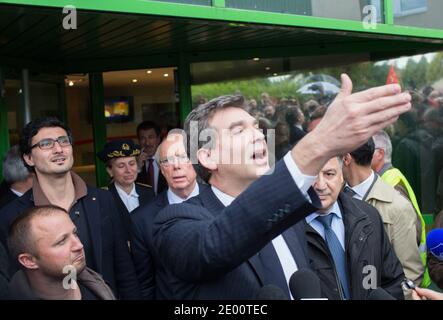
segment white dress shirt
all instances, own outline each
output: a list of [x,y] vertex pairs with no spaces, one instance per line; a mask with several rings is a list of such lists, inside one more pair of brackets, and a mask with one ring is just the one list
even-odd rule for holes
[[14,189],[10,188],[11,192],[12,192],[19,197],[21,197],[24,193],[18,191]]
[[198,183],[195,183],[195,186],[193,190],[190,194],[186,199],[184,199],[175,194],[169,187],[167,191],[167,196],[169,204],[176,204],[181,203],[199,194],[199,187]]
[[352,189],[356,194],[352,197],[360,200],[363,200],[363,198],[367,193],[371,186],[375,178],[375,175],[373,170],[371,170],[371,173],[369,177],[361,183],[352,187]]
[[126,207],[129,212],[131,212],[136,208],[139,206],[139,196],[137,192],[136,193],[135,183],[133,183],[133,186],[131,191],[128,195],[116,182],[114,184],[119,195],[122,201]]
[[[282,235],[279,235],[272,240],[272,243],[282,266],[288,287],[288,291],[290,292],[289,285],[290,278],[294,272],[298,270],[298,267],[286,242]],[[304,196],[309,200],[311,200],[307,193],[308,190],[316,179],[316,176],[308,176],[301,173],[301,172],[293,160],[289,152],[284,158],[284,161],[288,169],[296,184]],[[225,206],[229,206],[235,198],[225,193],[213,186],[210,187],[216,196]],[[291,299],[293,300],[292,294],[290,293]]]

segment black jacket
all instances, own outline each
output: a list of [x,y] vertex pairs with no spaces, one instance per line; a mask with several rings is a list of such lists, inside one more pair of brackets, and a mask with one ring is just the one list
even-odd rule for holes
[[[153,241],[158,257],[167,273],[161,275],[173,294],[169,299],[255,299],[260,289],[266,284],[278,285],[278,283],[269,281],[270,275],[260,256],[265,246],[275,237],[282,234],[299,268],[305,267],[303,260],[308,265],[302,244],[293,226],[310,213],[316,211],[320,204],[319,200],[312,188],[309,193],[313,203],[309,203],[296,185],[283,161],[278,161],[272,174],[262,176],[252,184],[226,208],[209,188],[205,191],[200,190],[200,195],[180,204],[169,205],[155,216],[152,229]],[[279,270],[272,270],[276,275]],[[281,262],[273,260],[277,265]]]
[[3,299],[7,298],[8,288],[8,283],[9,279],[8,272],[9,265],[8,256],[6,251],[1,242],[0,245],[0,300]]
[[[87,195],[79,199],[70,210],[84,212],[87,219],[87,224],[91,241],[91,252],[87,253],[85,248],[86,256],[92,256],[95,260],[93,264],[95,271],[101,274],[106,282],[114,291],[119,298],[128,299],[136,299],[140,297],[140,292],[134,266],[126,243],[122,219],[116,209],[115,203],[111,194],[107,191],[87,186]],[[9,227],[16,217],[26,210],[34,205],[32,188],[21,197],[18,198],[0,210],[0,241],[6,246],[8,231]],[[10,275],[17,271],[18,265],[14,258],[10,264]]]
[[[371,271],[376,271],[376,287],[381,287],[397,299],[404,299],[401,283],[405,277],[400,263],[394,251],[384,230],[383,223],[377,210],[364,202],[352,198],[341,192],[338,200],[344,221],[345,233],[345,243],[351,300],[366,300],[370,291],[364,288],[364,284],[368,284]],[[311,268],[316,272],[320,279],[323,296],[331,300],[337,300],[342,299],[341,288],[338,284],[338,277],[332,262],[332,257],[322,237],[304,220],[305,229],[308,245],[308,254]]]
[[10,190],[9,186],[4,182],[3,181],[0,185],[0,209],[17,198],[18,198],[18,196]]

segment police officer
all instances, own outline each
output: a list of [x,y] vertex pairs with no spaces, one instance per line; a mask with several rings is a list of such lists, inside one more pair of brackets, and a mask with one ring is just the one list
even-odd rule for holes
[[140,148],[130,139],[114,140],[106,144],[103,149],[97,154],[98,158],[106,164],[106,169],[111,179],[108,189],[113,195],[120,211],[123,216],[128,237],[128,241],[131,224],[130,213],[140,205],[150,202],[154,197],[154,192],[150,186],[136,182],[137,174],[137,157],[140,153]]

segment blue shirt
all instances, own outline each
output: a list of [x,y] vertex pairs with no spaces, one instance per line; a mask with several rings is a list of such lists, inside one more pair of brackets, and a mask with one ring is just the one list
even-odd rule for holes
[[[345,251],[345,230],[341,211],[337,201],[333,205],[328,211],[327,214],[335,213],[333,217],[331,227],[339,240],[342,247]],[[321,222],[316,219],[320,214],[317,212],[309,215],[305,218],[306,222],[321,235],[324,240],[325,236],[324,228]]]

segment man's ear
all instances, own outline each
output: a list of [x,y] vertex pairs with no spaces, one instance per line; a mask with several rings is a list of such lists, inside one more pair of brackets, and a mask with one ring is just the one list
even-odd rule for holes
[[23,154],[23,156],[22,157],[25,162],[28,166],[34,166],[34,164],[32,158],[31,153],[27,154]]
[[211,149],[206,149],[202,148],[197,151],[197,158],[200,164],[207,169],[213,171],[217,169],[218,168],[217,163],[213,160]]
[[21,253],[23,254],[19,254],[18,259],[19,263],[27,269],[32,269],[34,270],[39,268],[39,267],[35,260],[36,260],[34,256],[28,253]]
[[343,156],[343,163],[345,166],[349,166],[350,165],[352,161],[352,157],[351,157],[350,153],[347,153],[347,154]]

